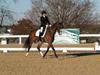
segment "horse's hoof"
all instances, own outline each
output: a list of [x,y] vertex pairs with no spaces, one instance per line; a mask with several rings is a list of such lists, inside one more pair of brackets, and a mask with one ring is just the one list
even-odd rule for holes
[[25,56],[28,56],[30,54],[28,53],[27,52]]
[[44,55],[42,58],[43,59],[47,59]]
[[55,57],[58,58],[58,56]]

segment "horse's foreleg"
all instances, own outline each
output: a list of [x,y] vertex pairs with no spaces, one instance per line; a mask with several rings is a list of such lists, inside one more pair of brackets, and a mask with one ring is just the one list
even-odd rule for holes
[[44,58],[49,50],[50,46],[49,47],[48,45],[47,50],[43,56],[43,58]]
[[52,44],[50,45],[54,52],[55,57],[58,58],[58,57],[55,50],[53,45]]
[[38,50],[42,57],[43,55],[43,54],[41,50],[40,51],[40,47],[41,47],[43,43],[39,43],[37,47]]

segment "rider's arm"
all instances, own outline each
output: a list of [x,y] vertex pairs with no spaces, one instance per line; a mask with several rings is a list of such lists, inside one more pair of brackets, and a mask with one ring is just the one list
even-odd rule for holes
[[44,25],[44,20],[42,16],[40,19],[41,25]]
[[46,15],[47,22],[49,27],[51,27],[50,21],[49,20],[47,16]]
[[46,15],[46,19],[49,26],[50,24],[50,22],[47,16]]

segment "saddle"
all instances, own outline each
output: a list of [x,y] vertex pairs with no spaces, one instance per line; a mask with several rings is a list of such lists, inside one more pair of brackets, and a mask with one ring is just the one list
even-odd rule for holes
[[[39,37],[39,35],[41,31],[41,29],[38,29],[35,34],[35,36]],[[44,37],[47,31],[48,26],[46,26],[45,30],[42,36],[40,37]],[[42,29],[42,31],[43,31],[43,30]]]

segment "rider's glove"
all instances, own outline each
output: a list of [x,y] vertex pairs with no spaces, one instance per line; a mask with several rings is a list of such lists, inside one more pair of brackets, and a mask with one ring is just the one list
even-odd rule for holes
[[49,25],[50,28],[52,25]]

